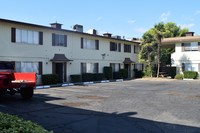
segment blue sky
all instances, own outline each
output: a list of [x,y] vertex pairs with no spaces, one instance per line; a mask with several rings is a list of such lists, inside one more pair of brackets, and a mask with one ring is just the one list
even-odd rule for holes
[[190,29],[190,31],[194,31],[196,35],[200,35],[200,0],[134,0],[100,0],[96,1],[92,0],[7,0],[1,1],[0,10],[0,18],[8,19],[32,23],[42,25],[49,26],[49,23],[57,22],[62,23],[64,29],[69,29],[75,24],[80,24],[84,26],[84,31],[86,31],[93,28],[98,30],[100,34],[107,32],[111,33],[115,35],[125,36],[125,38],[130,38],[134,37],[141,38],[144,32],[153,27],[157,23],[162,21],[166,23],[167,22],[174,22],[178,25],[182,27],[186,27]]

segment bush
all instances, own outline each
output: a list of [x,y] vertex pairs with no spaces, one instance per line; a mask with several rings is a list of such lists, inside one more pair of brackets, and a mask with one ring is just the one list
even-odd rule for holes
[[20,118],[16,116],[5,114],[4,114],[0,112],[0,132],[3,133],[51,133],[40,126],[30,121],[26,121],[21,118]]
[[134,69],[135,77],[136,78],[142,78],[144,76],[144,72],[140,70],[139,72],[138,69]]
[[83,73],[82,76],[82,80],[83,82],[94,81],[94,78],[92,73]]
[[194,71],[185,71],[183,72],[184,78],[196,79],[198,76],[198,72]]
[[112,79],[113,78],[112,75],[112,67],[104,67],[103,70],[104,77],[108,80]]
[[94,73],[93,75],[94,81],[99,81],[103,80],[104,76],[103,73]]
[[120,73],[121,72],[113,72],[113,79],[121,79],[122,77]]
[[128,78],[128,70],[126,69],[120,69],[119,72],[121,76],[121,78],[126,79]]
[[54,74],[44,74],[46,75],[42,75],[42,81],[43,85],[48,85],[57,84],[58,82],[58,75]]
[[75,75],[70,75],[71,81],[73,83],[81,82],[82,80],[81,75],[77,75],[79,74]]
[[176,74],[175,77],[175,79],[183,79],[183,74]]

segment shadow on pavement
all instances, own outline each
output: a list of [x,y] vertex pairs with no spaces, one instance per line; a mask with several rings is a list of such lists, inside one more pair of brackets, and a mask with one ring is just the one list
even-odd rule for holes
[[89,110],[81,109],[78,107],[72,107],[56,104],[50,102],[55,101],[64,100],[58,97],[52,97],[47,95],[39,94],[35,94],[31,101],[23,101],[18,95],[14,96],[0,96],[0,111],[5,113],[14,114],[24,118],[25,119],[33,121],[41,125],[48,130],[52,130],[56,133],[151,133],[164,133],[168,132],[173,133],[196,133],[200,132],[200,128],[184,125],[180,125],[162,122],[160,122],[144,119],[132,117],[138,113],[136,112],[127,112],[119,114],[116,112],[111,113],[100,112]]

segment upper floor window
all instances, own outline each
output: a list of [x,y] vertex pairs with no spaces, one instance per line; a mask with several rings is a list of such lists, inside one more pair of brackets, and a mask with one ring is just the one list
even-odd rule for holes
[[198,51],[199,47],[198,49],[198,43],[182,43],[183,49],[183,51]]
[[116,51],[121,52],[121,43],[111,42],[110,43],[110,51]]
[[30,30],[22,29],[11,28],[11,40],[12,42],[23,43],[34,44],[38,44],[42,45],[43,43],[43,32],[34,31]]
[[52,36],[52,46],[62,46],[67,47],[67,35],[62,35],[53,33]]
[[139,53],[139,46],[134,45],[134,53],[137,54]]
[[131,45],[127,44],[124,44],[124,52],[132,53],[131,52]]
[[99,40],[88,39],[86,38],[81,38],[81,48],[84,49],[98,50],[99,50]]

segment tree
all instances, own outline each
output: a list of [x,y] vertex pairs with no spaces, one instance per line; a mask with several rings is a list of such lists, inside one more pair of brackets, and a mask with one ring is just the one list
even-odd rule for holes
[[161,50],[160,52],[161,39],[164,37],[165,31],[164,23],[162,22],[159,23],[155,25],[154,26],[153,30],[154,38],[156,39],[157,45],[157,77],[159,77],[160,67],[160,54]]
[[[162,49],[160,48],[162,40],[162,38],[176,37],[180,36],[184,36],[188,29],[184,28],[185,29],[182,29],[174,23],[173,22],[169,22],[165,24],[162,22],[159,23],[154,25],[154,27],[148,30],[148,31],[143,34],[142,39],[143,41],[141,46],[141,50],[139,54],[139,59],[140,61],[146,63],[150,68],[148,69],[153,69],[149,65],[156,61],[158,63],[156,63],[158,67],[157,74],[157,78],[159,75],[159,71],[160,65],[165,64],[169,59],[171,54],[174,50],[174,48],[168,48]],[[147,46],[152,48],[152,49],[151,53],[149,53],[147,51]]]

